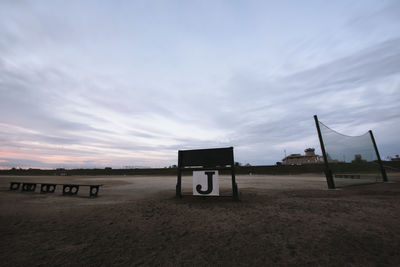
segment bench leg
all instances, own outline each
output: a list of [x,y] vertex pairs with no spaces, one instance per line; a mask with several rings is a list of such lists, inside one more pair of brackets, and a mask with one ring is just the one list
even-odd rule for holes
[[10,185],[10,190],[15,191],[19,190],[20,186],[21,183],[17,182],[11,182]]
[[40,188],[40,192],[41,194],[46,193],[47,193],[47,184],[41,184]]
[[69,185],[63,185],[63,188],[62,195],[70,195],[70,193],[71,189]]
[[72,195],[76,195],[78,193],[79,189],[79,185],[72,185],[71,188],[71,193]]
[[22,191],[28,191],[28,184],[23,183],[22,186]]
[[99,190],[99,186],[90,186],[89,198],[90,197],[97,197],[98,195]]
[[47,192],[50,193],[54,193],[56,189],[56,185],[48,185]]
[[36,188],[36,184],[32,183],[23,183],[22,187],[22,191],[30,192],[34,192]]
[[41,184],[40,191],[40,193],[54,193],[56,188],[56,185],[54,184]]
[[78,193],[79,189],[79,185],[63,185],[63,195],[76,195]]
[[30,191],[33,192],[34,192],[36,188],[36,184],[31,184],[30,187]]

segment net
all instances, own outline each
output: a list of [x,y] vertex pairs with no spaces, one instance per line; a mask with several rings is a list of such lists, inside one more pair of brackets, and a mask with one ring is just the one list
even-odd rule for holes
[[331,129],[319,121],[319,125],[330,169],[332,171],[334,182],[336,187],[341,187],[355,185],[383,182],[383,178],[378,161],[377,155],[369,132],[360,136],[349,136],[341,134]]

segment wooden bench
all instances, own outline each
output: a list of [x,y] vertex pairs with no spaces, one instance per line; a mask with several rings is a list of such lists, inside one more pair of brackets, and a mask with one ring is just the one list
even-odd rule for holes
[[176,196],[178,197],[182,197],[181,187],[182,173],[183,171],[188,170],[194,171],[199,170],[230,170],[232,177],[232,196],[234,200],[238,200],[238,190],[235,178],[234,160],[233,147],[226,148],[201,149],[195,150],[178,150],[178,164],[177,175]]
[[72,184],[50,183],[42,183],[22,182],[10,182],[10,191],[17,191],[21,187],[21,192],[34,192],[38,184],[40,187],[40,193],[44,194],[47,193],[54,193],[58,184],[62,186],[62,195],[76,195],[78,192],[80,187],[84,186],[89,187],[89,197],[98,197],[99,190],[102,184]]

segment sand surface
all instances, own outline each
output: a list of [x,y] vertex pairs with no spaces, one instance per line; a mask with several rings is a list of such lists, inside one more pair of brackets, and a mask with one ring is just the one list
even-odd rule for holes
[[[194,266],[289,265],[304,266],[314,265],[339,266],[400,266],[400,174],[389,173],[390,183],[385,183],[334,190],[328,190],[324,176],[312,175],[285,176],[250,175],[237,176],[240,201],[233,201],[230,197],[210,198],[186,196],[181,199],[175,199],[176,177],[124,176],[107,176],[97,177],[77,176],[65,177],[47,176],[28,177],[0,176],[0,261],[5,266],[57,265],[122,266],[141,265]],[[9,181],[93,184],[103,184],[97,198],[88,198],[88,188],[81,188],[77,196],[62,196],[61,187],[52,194],[40,194],[38,188],[32,193],[9,191]],[[220,193],[230,194],[230,176],[220,176]],[[187,176],[183,178],[183,192],[191,195],[192,179]]]

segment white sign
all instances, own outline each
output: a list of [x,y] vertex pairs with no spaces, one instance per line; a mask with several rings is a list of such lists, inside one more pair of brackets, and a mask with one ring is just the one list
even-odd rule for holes
[[200,196],[219,196],[219,190],[218,171],[214,170],[211,170],[207,171],[193,171],[193,195]]

